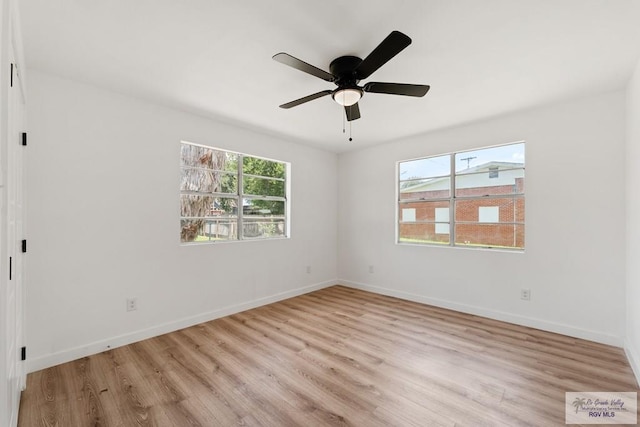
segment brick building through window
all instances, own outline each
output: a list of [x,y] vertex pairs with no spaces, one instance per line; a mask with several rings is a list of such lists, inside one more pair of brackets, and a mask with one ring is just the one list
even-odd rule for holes
[[518,249],[524,249],[524,162],[490,161],[482,164],[457,171],[453,176],[453,183],[451,174],[425,178],[417,178],[400,181],[398,208],[398,243],[419,243]]

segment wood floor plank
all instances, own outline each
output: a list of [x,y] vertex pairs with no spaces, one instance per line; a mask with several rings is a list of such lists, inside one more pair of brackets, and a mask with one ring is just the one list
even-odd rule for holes
[[29,374],[26,389],[22,394],[19,427],[200,426],[448,426],[564,426],[564,398],[567,391],[640,391],[622,349],[408,301],[340,286],[336,286],[233,315]]

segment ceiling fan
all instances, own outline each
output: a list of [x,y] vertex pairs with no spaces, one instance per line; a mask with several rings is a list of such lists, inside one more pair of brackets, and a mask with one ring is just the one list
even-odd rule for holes
[[398,31],[392,31],[364,60],[354,56],[342,56],[335,59],[329,65],[330,72],[325,71],[292,56],[286,53],[279,53],[273,56],[274,60],[337,85],[335,90],[326,90],[280,105],[280,108],[288,109],[319,98],[329,95],[339,104],[344,107],[348,122],[361,118],[358,102],[365,93],[379,93],[419,97],[424,96],[430,90],[430,85],[423,85],[396,83],[370,82],[358,87],[358,82],[367,78],[404,49],[411,44],[411,38]]

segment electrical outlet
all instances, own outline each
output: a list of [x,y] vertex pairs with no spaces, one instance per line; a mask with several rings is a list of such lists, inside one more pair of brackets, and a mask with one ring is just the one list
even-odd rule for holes
[[128,298],[126,301],[126,307],[127,311],[133,311],[137,310],[137,299],[135,298]]
[[311,266],[306,266],[306,272],[307,274],[311,274]]
[[369,265],[369,266],[368,270],[370,274],[373,274],[374,272],[374,267],[373,265]]
[[530,289],[521,289],[521,299],[529,301],[530,299],[531,294]]

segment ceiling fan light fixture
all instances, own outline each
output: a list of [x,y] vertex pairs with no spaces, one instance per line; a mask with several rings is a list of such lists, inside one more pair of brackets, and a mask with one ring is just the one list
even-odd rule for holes
[[332,98],[339,104],[343,106],[350,106],[356,104],[361,98],[363,94],[362,90],[358,88],[344,88],[336,90],[332,95]]
[[281,108],[288,109],[331,94],[333,100],[343,108],[345,118],[350,122],[361,118],[359,103],[365,92],[416,97],[423,97],[429,89],[429,85],[422,85],[399,83],[371,82],[367,83],[363,86],[358,86],[359,82],[366,79],[411,44],[411,38],[399,31],[394,30],[376,47],[363,59],[350,55],[341,56],[332,60],[329,65],[330,73],[283,52],[278,53],[273,56],[273,60],[338,86],[332,90],[327,89],[278,106]]

